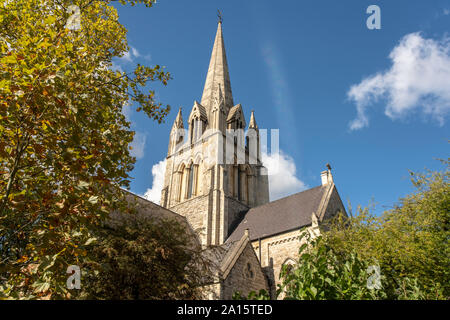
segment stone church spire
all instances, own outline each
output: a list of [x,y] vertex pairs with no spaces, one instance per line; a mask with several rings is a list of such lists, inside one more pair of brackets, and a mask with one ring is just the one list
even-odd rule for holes
[[192,227],[200,236],[202,245],[220,245],[225,242],[233,227],[248,209],[267,203],[269,199],[268,178],[265,169],[260,160],[259,135],[254,113],[251,117],[247,143],[238,146],[235,142],[245,132],[246,124],[243,107],[239,104],[234,106],[222,31],[222,23],[219,13],[219,21],[201,102],[195,101],[186,124],[183,129],[183,121],[180,109],[172,128],[168,153],[166,159],[166,168],[161,196],[161,205],[187,218]]
[[229,73],[223,37],[222,30],[222,22],[219,20],[217,31],[213,48],[202,97],[201,103],[206,109],[209,116],[213,107],[214,99],[217,95],[219,90],[221,90],[221,95],[223,96],[225,109],[229,109],[234,105],[233,101]]

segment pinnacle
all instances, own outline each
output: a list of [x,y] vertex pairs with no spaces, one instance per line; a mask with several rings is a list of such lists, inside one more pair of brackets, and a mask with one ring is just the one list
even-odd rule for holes
[[180,128],[184,128],[182,114],[182,108],[180,107],[176,118],[174,122],[173,127]]
[[255,129],[259,129],[258,128],[255,118],[254,114],[254,110],[251,111],[251,116],[249,124],[249,128]]

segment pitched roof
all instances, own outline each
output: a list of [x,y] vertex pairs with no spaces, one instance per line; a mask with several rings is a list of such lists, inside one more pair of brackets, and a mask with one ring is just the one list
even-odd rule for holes
[[249,241],[248,235],[242,234],[239,240],[227,242],[221,245],[217,246],[212,246],[203,251],[203,255],[210,263],[211,271],[215,274],[219,275],[222,279],[226,279],[226,278],[234,265],[242,253]]
[[220,269],[224,261],[226,256],[228,255],[231,250],[232,252],[238,242],[236,241],[231,241],[220,245],[207,247],[202,254],[213,263],[216,268]]
[[229,121],[231,120],[237,115],[238,111],[242,111],[242,107],[241,104],[236,104],[238,105],[233,106],[230,110],[227,117],[227,121]]
[[239,240],[244,233],[245,229],[249,229],[249,236],[252,241],[257,239],[266,237],[298,228],[311,224],[311,218],[312,212],[317,212],[323,196],[327,188],[326,186],[319,186],[290,196],[250,209],[245,215],[243,219],[228,238],[226,242]]
[[189,118],[190,120],[191,118],[197,111],[198,109],[198,113],[201,119],[206,120],[208,120],[207,113],[203,105],[202,105],[196,101],[194,101],[194,105]]

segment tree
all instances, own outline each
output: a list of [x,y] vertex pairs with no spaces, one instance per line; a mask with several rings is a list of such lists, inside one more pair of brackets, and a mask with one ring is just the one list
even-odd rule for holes
[[208,265],[203,257],[200,244],[194,240],[195,235],[186,232],[186,226],[173,219],[157,219],[135,215],[117,215],[102,228],[98,232],[99,243],[93,246],[89,261],[81,269],[86,271],[82,279],[83,286],[79,297],[93,299],[196,299],[201,298],[201,285],[207,271]]
[[297,264],[292,268],[286,268],[289,266],[283,266],[281,273],[283,280],[277,291],[278,296],[282,295],[287,299],[314,300],[320,299],[333,300],[337,299],[346,300],[375,299],[383,296],[383,292],[369,288],[367,284],[370,276],[369,269],[369,263],[360,259],[357,253],[353,252],[344,256],[338,256],[331,247],[324,243],[322,237],[309,241],[309,249],[307,244],[302,245],[299,251],[299,258]]
[[[445,299],[440,286],[425,287],[418,279],[405,276],[401,277],[395,275],[385,276],[385,270],[377,263],[362,259],[356,251],[347,252],[343,251],[338,252],[326,242],[326,238],[321,236],[301,246],[299,250],[299,258],[296,265],[292,266],[283,265],[280,277],[282,281],[277,287],[276,297],[287,300],[346,300],[411,299]],[[234,295],[233,299],[266,300],[270,299],[269,294],[263,290],[258,293],[250,292],[248,296],[244,297],[238,292]]]
[[[277,287],[276,297],[288,300],[346,300],[377,299],[386,297],[384,292],[368,286],[368,281],[370,281],[372,274],[369,262],[360,259],[356,252],[344,255],[337,255],[333,249],[324,242],[324,238],[320,236],[314,239],[311,238],[308,232],[304,232],[299,240],[302,240],[305,236],[307,241],[299,249],[299,257],[296,265],[284,265],[281,270],[280,277],[283,281]],[[269,297],[265,291],[258,294],[251,292],[247,298],[250,299],[268,299]],[[235,299],[244,298],[236,294]]]
[[331,224],[329,232],[325,233],[327,243],[340,253],[355,251],[365,260],[378,261],[382,272],[389,280],[389,285],[386,289],[389,297],[397,297],[399,290],[403,287],[402,279],[411,279],[406,282],[416,282],[425,297],[429,299],[441,298],[450,296],[450,268],[450,250],[449,246],[450,232],[450,195],[448,161],[443,161],[446,166],[446,170],[439,172],[428,171],[424,174],[410,172],[412,183],[416,187],[416,191],[402,199],[393,209],[385,211],[381,216],[375,216],[367,209],[359,209],[359,214],[348,220],[336,220]]
[[[66,287],[66,266],[83,264],[88,254],[87,247],[94,239],[91,231],[113,210],[121,208],[125,210],[125,203],[120,188],[129,186],[129,173],[136,159],[130,155],[129,146],[134,134],[122,113],[122,106],[131,100],[152,119],[161,122],[170,109],[156,102],[153,90],[144,91],[146,84],[155,81],[166,84],[171,75],[159,66],[149,67],[138,65],[132,74],[111,70],[112,58],[123,56],[128,49],[126,30],[118,21],[118,15],[110,0],[0,0],[0,7],[0,261],[0,296],[18,298],[58,298],[71,297]],[[155,0],[119,0],[123,4],[143,4],[150,8]]]
[[[281,274],[282,282],[278,287],[277,296],[286,299],[448,299],[450,295],[449,287],[450,279],[449,274],[450,258],[449,245],[450,197],[448,161],[442,161],[448,166],[444,172],[429,171],[425,174],[411,173],[412,181],[417,190],[404,198],[391,210],[386,211],[380,216],[373,215],[367,208],[359,210],[359,214],[349,218],[339,215],[329,223],[322,226],[322,236],[301,246],[297,263],[294,267],[283,266]],[[264,291],[257,294],[253,291],[246,299],[266,299],[270,297]],[[238,294],[234,298],[244,298]]]

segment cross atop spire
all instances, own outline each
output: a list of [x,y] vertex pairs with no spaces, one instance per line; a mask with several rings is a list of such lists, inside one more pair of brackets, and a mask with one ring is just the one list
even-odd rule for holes
[[224,100],[224,107],[228,109],[234,106],[233,101],[230,80],[225,49],[222,32],[221,14],[219,15],[219,19],[217,31],[213,48],[202,97],[201,103],[205,108],[209,116],[212,109],[215,95],[218,91],[220,86]]
[[223,18],[222,20],[222,14],[220,10],[216,10],[218,11],[218,23],[222,23]]

